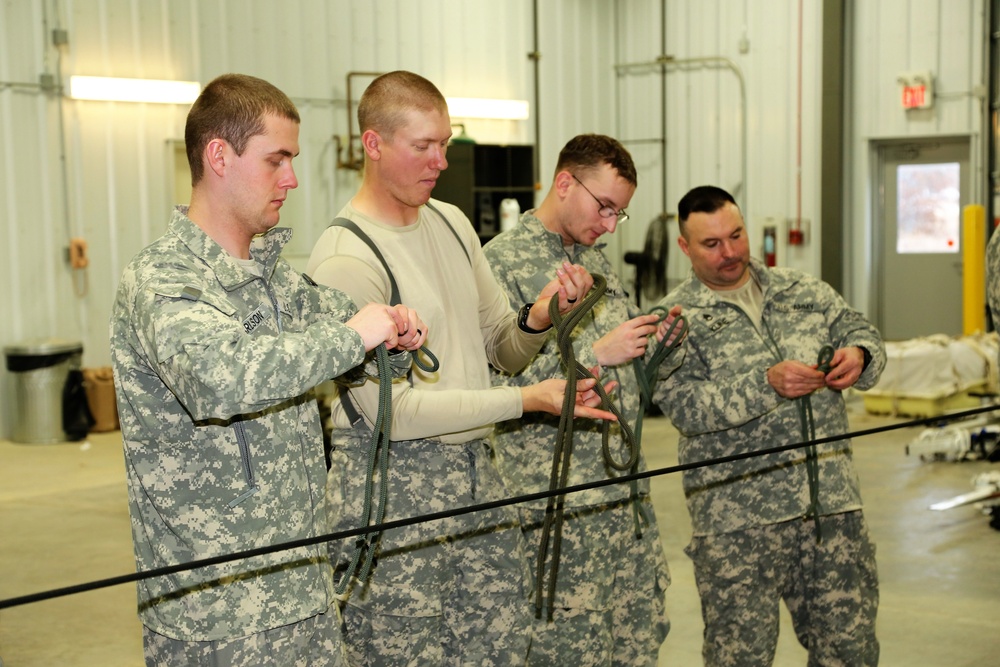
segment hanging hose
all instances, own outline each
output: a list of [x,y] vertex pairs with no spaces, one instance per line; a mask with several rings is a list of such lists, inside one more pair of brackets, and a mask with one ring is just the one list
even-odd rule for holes
[[[633,358],[633,368],[640,394],[640,404],[634,431],[637,446],[641,448],[642,427],[644,416],[652,404],[659,369],[663,362],[679,348],[687,334],[687,322],[682,316],[678,316],[670,326],[661,339],[657,341],[648,362],[644,363],[641,357]],[[630,484],[632,499],[633,524],[636,538],[642,538],[642,524],[648,524],[648,520],[642,515],[640,506],[637,481],[633,480]],[[669,316],[668,308],[655,306],[648,313],[658,313],[657,325]],[[630,471],[631,475],[638,472],[637,462]]]
[[[379,501],[374,522],[377,526],[384,522],[388,490],[388,457],[391,433],[392,411],[392,377],[388,354],[383,344],[376,347],[376,361],[379,385],[379,398],[377,414],[369,443],[362,517],[362,525],[370,525],[374,492],[374,476],[377,468],[379,477]],[[356,571],[363,551],[366,557],[357,578],[364,582],[370,573],[380,532],[373,532],[357,536],[348,567],[340,581],[335,586],[335,592],[339,595],[344,593]],[[418,349],[427,357],[428,361],[421,360],[415,352],[412,357],[415,365],[427,372],[437,371],[440,366],[438,359],[425,345]]]
[[[821,507],[819,497],[819,474],[818,453],[815,445],[811,444],[806,449],[806,456],[805,463],[810,496],[810,502],[804,518],[814,520],[815,533],[817,542],[821,541],[820,518]],[[800,420],[803,436],[807,441],[815,440],[815,427],[810,395],[807,394],[796,399],[798,404]],[[833,346],[824,345],[819,352],[817,369],[825,374],[830,373],[834,352]]]
[[[605,391],[599,379],[588,369],[576,360],[571,338],[572,331],[604,295],[607,282],[603,275],[592,274],[594,283],[592,288],[579,304],[564,317],[558,310],[558,300],[553,298],[549,304],[549,315],[557,334],[557,346],[565,368],[567,385],[554,450],[550,481],[550,492],[567,486],[573,446],[575,387],[580,376],[595,379],[594,391],[601,397],[601,407],[617,416],[627,453],[627,461],[616,461],[610,449],[610,422],[606,421],[602,424],[602,453],[607,466],[619,471],[637,470],[640,454],[639,439]],[[552,556],[549,568],[548,589],[549,607],[547,621],[553,621],[555,591],[561,550],[565,494],[549,497],[542,528],[536,570],[535,608],[537,617],[541,617],[545,588],[545,565],[551,540]],[[673,352],[683,339],[683,330],[668,347],[660,340],[647,366],[643,367],[640,363],[634,366],[642,395],[642,410],[651,402],[657,371],[663,360]],[[667,341],[679,326],[686,326],[679,317],[664,337]],[[634,509],[634,515],[638,531],[638,512]],[[633,498],[636,483],[633,479]],[[666,311],[660,321],[667,316]]]

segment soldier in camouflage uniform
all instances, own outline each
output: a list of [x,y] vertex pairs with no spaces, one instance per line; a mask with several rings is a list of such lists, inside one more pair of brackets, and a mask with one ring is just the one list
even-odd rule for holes
[[[327,526],[322,432],[312,388],[363,363],[367,351],[383,343],[415,349],[424,341],[423,323],[409,308],[374,305],[359,311],[344,294],[308,282],[279,257],[291,230],[275,228],[286,192],[298,185],[290,162],[298,152],[299,113],[285,95],[264,81],[240,75],[223,75],[207,86],[187,116],[186,139],[193,183],[191,206],[176,208],[165,235],[138,254],[123,272],[111,319],[111,350],[128,477],[129,502],[137,567],[144,571],[320,535]],[[148,665],[343,665],[345,658],[326,547],[315,545],[142,580],[137,591]],[[409,354],[400,354],[398,372],[409,366]]]
[[1000,331],[1000,235],[994,230],[990,238],[987,248],[987,264],[986,268],[987,288],[987,300],[995,330]]
[[[489,363],[515,370],[527,362],[546,338],[549,299],[557,297],[563,313],[593,284],[588,272],[568,265],[542,290],[537,302],[513,311],[490,271],[471,223],[456,207],[429,198],[439,173],[448,166],[445,154],[452,129],[445,99],[432,83],[410,72],[396,71],[375,78],[361,97],[357,111],[365,162],[362,186],[340,213],[378,248],[405,302],[417,308],[432,329],[427,345],[441,362],[435,373],[414,367],[407,382],[393,383],[386,521],[503,499],[509,495],[491,462],[487,439],[494,421],[519,418],[528,411],[560,412],[567,382],[553,379],[527,387],[490,388]],[[359,666],[431,665],[521,665],[527,652],[529,613],[527,565],[515,510],[503,507],[385,531],[377,543],[377,561],[368,579],[350,582],[344,607],[345,637],[352,663]],[[329,488],[334,530],[357,528],[363,514],[367,448],[379,401],[379,384],[371,382],[353,387],[330,405],[333,424]],[[358,304],[390,299],[390,274],[356,231],[333,225],[317,240],[306,270],[316,281],[345,290]],[[339,563],[346,565],[356,540],[330,545]],[[582,404],[575,409],[580,416],[614,417]],[[576,396],[581,403],[595,405],[598,399],[589,389]]]
[[[680,247],[691,260],[693,275],[662,301],[683,306],[689,326],[683,365],[659,387],[664,399],[659,403],[680,432],[679,461],[684,464],[846,433],[849,426],[842,391],[852,386],[865,390],[875,384],[885,365],[885,349],[877,330],[826,283],[794,269],[768,268],[751,258],[743,218],[731,195],[714,186],[700,186],[683,197],[679,205]],[[705,626],[703,654],[706,665],[771,665],[775,654],[781,599],[789,610],[798,639],[809,652],[809,665],[877,665],[879,648],[875,633],[878,592],[875,549],[862,514],[862,501],[849,439],[838,441],[684,471],[682,479],[694,533],[686,552],[693,559]],[[816,363],[824,345],[834,350],[827,372]]]
[[[568,260],[608,279],[605,295],[573,333],[573,349],[579,362],[588,367],[599,365],[606,377],[618,383],[615,399],[621,415],[634,424],[640,408],[639,386],[631,363],[653,349],[646,342],[656,333],[660,339],[674,317],[664,320],[658,333],[657,314],[641,314],[615,273],[597,240],[628,218],[624,211],[636,189],[637,175],[631,156],[619,142],[608,136],[588,134],[572,138],[559,154],[552,186],[540,206],[523,214],[518,225],[494,238],[485,247],[486,257],[513,305],[522,303],[541,288],[547,275]],[[644,479],[636,488],[622,483],[567,495],[555,600],[546,600],[534,628],[529,665],[656,665],[659,648],[670,628],[663,602],[670,580],[647,483]],[[547,491],[560,422],[557,416],[534,414],[498,424],[492,437],[499,468],[510,489],[518,495]],[[622,474],[604,462],[601,423],[580,421],[575,423],[569,485],[576,485]],[[554,332],[528,366],[516,374],[493,371],[494,385],[529,384],[565,373]],[[538,559],[547,500],[543,499],[519,505],[533,566]],[[637,539],[632,502],[637,502],[642,514],[641,538]],[[611,432],[612,443],[623,442],[618,425]],[[616,450],[616,460],[628,460],[627,454]],[[552,549],[548,550],[545,572],[549,571]],[[637,468],[646,469],[641,456]]]

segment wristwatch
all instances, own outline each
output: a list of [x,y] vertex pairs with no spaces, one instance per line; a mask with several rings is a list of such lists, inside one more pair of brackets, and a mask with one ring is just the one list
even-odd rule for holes
[[530,327],[527,323],[529,312],[534,303],[534,302],[523,304],[518,313],[517,324],[518,328],[527,333],[532,334],[539,334],[551,328],[551,325],[545,329],[541,330],[537,330]]

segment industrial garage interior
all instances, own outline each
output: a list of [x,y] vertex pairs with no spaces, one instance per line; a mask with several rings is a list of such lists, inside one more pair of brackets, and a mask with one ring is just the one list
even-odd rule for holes
[[[0,667],[132,667],[143,663],[134,583],[96,584],[135,573],[122,446],[110,376],[109,319],[120,275],[131,258],[165,231],[173,205],[188,203],[190,183],[183,138],[188,103],[83,99],[75,76],[191,83],[197,89],[224,72],[240,72],[267,79],[287,93],[302,115],[297,185],[282,210],[281,224],[295,230],[284,257],[303,271],[312,245],[360,184],[357,102],[368,83],[380,73],[406,68],[429,78],[448,98],[513,103],[515,115],[453,110],[449,162],[432,196],[459,205],[485,242],[508,224],[510,213],[535,207],[548,190],[559,149],[576,133],[607,133],[626,145],[638,168],[638,188],[628,208],[629,221],[601,241],[639,308],[648,308],[688,278],[691,264],[678,248],[677,201],[690,187],[713,183],[733,193],[746,220],[752,255],[771,265],[797,269],[823,279],[875,325],[885,338],[890,363],[875,389],[846,393],[865,514],[878,551],[880,664],[892,667],[977,667],[998,662],[1000,603],[1000,344],[986,300],[985,250],[1000,216],[1000,0],[370,0],[99,0],[10,0],[0,3],[0,185],[5,220],[0,279],[6,326],[0,330],[0,565]],[[677,430],[658,411],[645,419],[643,443],[662,540],[673,579],[666,598],[671,625],[658,665],[701,664],[702,617],[691,562],[684,552],[692,533],[677,465]],[[805,665],[806,657],[783,607],[776,666]],[[95,422],[88,427],[71,421],[82,400]],[[75,409],[61,402],[69,382],[77,391]],[[39,593],[46,599],[2,604]]]
[[[883,666],[980,667],[994,663],[998,648],[996,620],[1000,590],[996,558],[998,534],[982,511],[970,505],[932,512],[928,506],[972,491],[971,478],[997,468],[990,461],[926,462],[906,453],[906,445],[919,436],[924,426],[912,426],[855,439],[854,448],[868,522],[876,542],[880,582],[878,629]],[[0,520],[5,538],[0,560],[4,573],[3,598],[51,591],[130,575],[135,572],[119,433],[92,434],[85,442],[39,445],[0,442]],[[143,664],[140,625],[135,612],[135,584],[120,584],[0,611],[0,648],[5,667],[53,665],[132,667]],[[652,493],[672,582],[665,597],[672,628],[660,651],[659,666],[701,665],[701,615],[691,562],[682,551],[692,533],[678,473],[653,477]],[[677,433],[664,417],[657,416],[644,421],[644,449],[650,471],[677,465]],[[797,642],[784,608],[775,667],[804,666],[807,654]],[[859,398],[850,403],[851,431],[875,430],[904,424],[911,420],[867,414]]]

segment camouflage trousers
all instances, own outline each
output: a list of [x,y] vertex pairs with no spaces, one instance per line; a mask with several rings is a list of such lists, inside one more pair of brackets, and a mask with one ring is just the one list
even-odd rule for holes
[[[669,630],[670,624],[665,611],[665,592],[671,581],[652,506],[645,495],[639,502],[643,516],[641,537],[637,540],[631,500],[627,500],[565,512],[552,623],[547,621],[547,608],[535,620],[528,664],[537,666],[570,665],[575,667],[656,666],[660,647]],[[536,572],[544,510],[521,509],[521,516],[528,543],[532,572]],[[551,557],[550,544],[543,581],[547,595]]]
[[348,664],[340,629],[341,621],[338,609],[335,605],[326,612],[292,624],[234,639],[210,641],[187,641],[170,638],[143,627],[144,660],[149,667],[242,667],[248,665],[264,667],[344,667]]
[[809,667],[872,666],[878,663],[879,645],[875,635],[878,591],[875,551],[861,510],[819,518],[821,541],[817,541],[815,521],[794,520],[720,535],[695,536],[685,552],[693,559],[705,626],[703,652],[706,667],[772,665],[779,629],[779,600],[785,601],[799,642],[809,651]]
[[[354,667],[461,665],[523,665],[529,644],[530,606],[528,595],[529,575],[523,540],[514,507],[503,507],[387,530],[380,537],[375,566],[365,582],[351,581],[343,608],[345,641]],[[483,440],[456,446],[420,440],[392,443],[390,450],[387,521],[474,505],[508,497]],[[333,512],[339,513],[336,530],[350,528],[362,512],[363,455],[351,448],[335,447],[331,454],[331,484],[327,486]],[[340,572],[348,560],[354,540],[331,545],[331,555]]]

